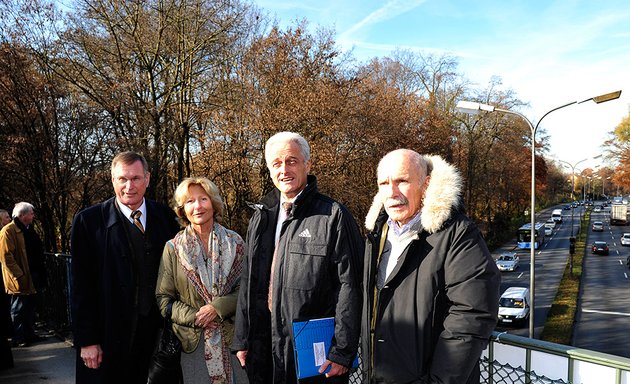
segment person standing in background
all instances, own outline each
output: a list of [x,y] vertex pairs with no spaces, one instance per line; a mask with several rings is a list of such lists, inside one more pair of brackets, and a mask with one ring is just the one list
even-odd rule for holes
[[26,245],[26,232],[32,224],[35,216],[34,208],[32,204],[25,202],[20,202],[15,205],[13,212],[13,220],[0,230],[0,260],[6,293],[10,295],[11,309],[11,316],[14,330],[13,337],[14,346],[23,347],[28,346],[30,342],[35,341],[36,337],[34,330],[35,316],[35,299],[36,289],[32,279],[27,252],[31,248]]
[[11,222],[11,218],[8,212],[9,211],[3,210],[5,209],[0,209],[0,228],[4,227],[6,225]]
[[[42,308],[42,296],[43,292],[46,287],[47,273],[45,262],[44,248],[43,243],[36,230],[34,224],[32,224],[25,227],[24,236],[26,250],[31,276],[36,292],[34,298],[33,324],[35,324],[37,317],[38,309]],[[43,340],[44,338],[34,333],[29,338],[27,342],[31,343]]]
[[173,212],[168,206],[145,198],[145,193],[150,181],[149,167],[145,158],[136,152],[122,152],[115,156],[111,165],[111,177],[115,197],[79,212],[74,218],[71,235],[71,262],[72,283],[71,306],[74,331],[74,342],[77,349],[76,382],[90,384],[106,383],[111,384],[146,384],[149,364],[157,343],[158,331],[162,323],[155,297],[158,268],[165,243],[177,233],[179,225]]
[[[2,264],[0,261],[0,370],[12,368],[14,365],[13,357],[8,339],[13,335],[13,327],[10,312],[10,297],[5,291],[2,269]],[[5,209],[0,209],[0,229],[12,221],[9,214]]]

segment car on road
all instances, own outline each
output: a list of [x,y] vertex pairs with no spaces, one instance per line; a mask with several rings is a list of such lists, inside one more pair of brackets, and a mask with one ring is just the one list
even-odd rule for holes
[[624,233],[621,237],[620,241],[622,246],[630,246],[630,233]]
[[567,205],[569,204],[565,205],[564,205],[562,209],[565,210],[569,210],[571,209],[571,205]]
[[600,205],[596,205],[595,207],[594,205],[593,212],[600,212],[602,211],[602,207]]
[[529,296],[529,289],[522,287],[509,287],[501,296],[499,300],[499,306],[498,317],[499,323],[504,324],[522,325],[528,321],[530,313]]
[[608,244],[604,241],[595,241],[592,245],[592,253],[595,254],[608,255],[609,253],[609,249]]
[[500,271],[515,271],[519,267],[520,263],[520,259],[515,252],[504,252],[496,259],[496,265]]
[[548,227],[545,227],[544,233],[545,231],[545,236],[551,236],[553,233],[553,229]]
[[556,221],[552,219],[548,219],[545,223],[545,227],[553,229],[556,225]]
[[592,224],[592,231],[597,232],[602,232],[603,230],[603,222],[601,221],[594,221]]

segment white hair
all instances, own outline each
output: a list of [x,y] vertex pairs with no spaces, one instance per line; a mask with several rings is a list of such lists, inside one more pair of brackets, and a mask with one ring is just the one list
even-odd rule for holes
[[265,145],[265,159],[268,163],[270,154],[269,152],[271,147],[275,144],[279,142],[293,142],[297,143],[303,156],[305,161],[308,161],[310,158],[310,148],[308,143],[304,137],[297,133],[293,132],[284,131],[275,134],[268,139]]
[[27,202],[20,202],[15,205],[12,213],[12,217],[15,218],[34,211],[34,206],[31,204]]
[[419,171],[420,175],[419,181],[422,185],[425,180],[427,175],[431,174],[432,167],[425,157],[421,155],[415,151],[408,149],[401,148],[391,151],[384,156],[380,161],[377,167],[377,171],[383,167],[387,166],[390,162],[392,157],[396,158],[401,155],[407,155],[408,159],[415,167]]

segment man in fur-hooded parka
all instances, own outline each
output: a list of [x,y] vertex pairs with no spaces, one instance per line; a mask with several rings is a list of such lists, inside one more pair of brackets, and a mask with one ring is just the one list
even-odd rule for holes
[[461,199],[461,178],[455,168],[437,156],[422,156],[411,150],[400,149],[387,154],[381,161],[378,168],[378,193],[365,221],[368,231],[365,254],[362,347],[365,365],[366,383],[437,383],[452,384],[479,383],[479,359],[496,324],[500,284],[500,274],[476,225],[464,214]]

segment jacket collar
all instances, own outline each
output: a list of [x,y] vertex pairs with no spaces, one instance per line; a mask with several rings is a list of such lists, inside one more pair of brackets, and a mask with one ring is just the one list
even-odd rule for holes
[[[434,233],[441,229],[447,221],[452,215],[454,211],[461,209],[462,179],[455,167],[448,163],[439,156],[424,156],[425,160],[429,163],[431,171],[431,178],[426,190],[421,211],[421,226],[429,233]],[[370,232],[375,229],[377,221],[381,220],[385,217],[382,199],[378,193],[374,196],[372,205],[365,219],[365,226]]]

